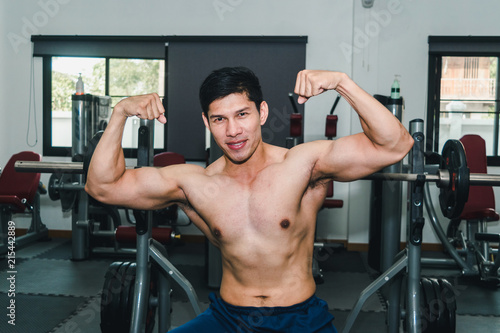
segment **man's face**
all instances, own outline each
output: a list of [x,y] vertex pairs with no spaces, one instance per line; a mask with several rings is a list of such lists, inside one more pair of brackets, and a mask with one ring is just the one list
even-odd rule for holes
[[208,114],[208,119],[203,113],[203,118],[205,125],[211,132],[216,142],[225,154],[232,162],[240,164],[248,160],[253,154],[262,140],[261,135],[261,126],[265,123],[268,113],[267,103],[262,102],[260,108],[260,113],[257,109],[255,103],[249,100],[246,94],[242,93],[234,93],[212,102],[209,107]]

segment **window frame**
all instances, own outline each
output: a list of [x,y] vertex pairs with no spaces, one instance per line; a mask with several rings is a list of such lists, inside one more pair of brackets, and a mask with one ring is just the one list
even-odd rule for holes
[[442,59],[447,56],[466,57],[497,57],[496,97],[494,101],[496,106],[494,121],[494,134],[493,151],[495,155],[487,156],[487,162],[488,166],[500,166],[500,157],[499,153],[500,135],[500,73],[498,70],[500,67],[500,37],[488,36],[429,36],[428,81],[427,113],[426,140],[425,150],[428,156],[426,162],[429,164],[435,164],[439,163],[433,152],[442,153],[438,151],[439,145],[439,137],[440,115]]
[[[52,57],[62,57],[56,55],[42,56],[43,97],[42,106],[43,110],[43,156],[68,156],[72,157],[72,147],[52,146]],[[105,76],[104,95],[109,96],[110,84],[109,76],[110,74],[110,59],[137,59],[137,58],[109,56],[96,56],[96,58],[103,58],[105,62]],[[123,148],[124,156],[127,158],[137,158],[137,148]],[[167,81],[166,74],[167,72],[166,59],[164,69],[165,73],[164,84],[165,84],[163,96],[166,96],[167,88]],[[163,144],[165,148],[167,145],[167,132],[165,128],[163,135]],[[155,154],[159,153],[165,150],[166,148],[154,149]],[[143,58],[145,60],[163,60],[165,59],[149,58]]]

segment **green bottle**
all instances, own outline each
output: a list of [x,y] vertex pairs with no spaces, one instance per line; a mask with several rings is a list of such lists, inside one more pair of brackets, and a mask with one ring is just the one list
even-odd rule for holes
[[395,78],[393,83],[391,87],[391,99],[399,99],[400,97],[400,90],[399,75],[395,75]]

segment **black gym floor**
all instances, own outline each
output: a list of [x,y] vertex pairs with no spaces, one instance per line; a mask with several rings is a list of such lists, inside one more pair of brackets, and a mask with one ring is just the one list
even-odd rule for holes
[[[0,332],[5,333],[11,332],[28,333],[48,332],[61,333],[65,332],[94,333],[100,332],[100,296],[106,270],[111,263],[120,258],[96,257],[88,260],[75,262],[71,260],[71,242],[66,239],[52,239],[51,241],[34,243],[16,252],[15,309],[15,326],[8,324],[8,306],[11,298],[8,293],[10,286],[7,273],[7,259],[0,260],[0,311]],[[324,275],[324,283],[317,286],[317,295],[327,301],[331,311],[336,318],[334,322],[340,332],[349,313],[360,293],[376,277],[366,264],[366,253],[341,251],[327,256],[322,256],[320,262]],[[446,277],[453,286],[457,294],[457,332],[500,332],[500,290],[479,284],[475,279],[466,279],[451,271],[437,271],[423,270],[423,274],[430,277]],[[205,263],[205,246],[201,244],[185,244],[169,248],[169,258],[183,274],[190,280],[198,294],[203,310],[208,306],[208,294],[214,291],[207,287]],[[376,293],[365,304],[351,332],[385,332],[386,305],[382,293]],[[174,284],[172,296],[172,327],[179,326],[193,317],[194,313],[183,290]]]

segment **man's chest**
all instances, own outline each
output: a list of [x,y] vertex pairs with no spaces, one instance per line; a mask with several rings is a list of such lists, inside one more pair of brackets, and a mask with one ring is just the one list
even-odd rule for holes
[[269,182],[264,182],[260,184],[244,185],[232,183],[221,183],[215,186],[198,200],[193,202],[193,206],[206,220],[216,222],[242,220],[249,222],[253,222],[275,220],[293,210],[297,205],[299,198],[275,183]]
[[203,224],[209,228],[208,232],[218,239],[228,238],[235,239],[243,239],[247,237],[277,237],[292,233],[300,227],[301,220],[297,218],[301,213],[301,203],[305,196],[310,196],[311,192],[277,175],[273,178],[267,178],[257,179],[249,184],[244,184],[228,179],[215,179],[211,182],[207,182],[198,187],[196,191],[190,192],[189,199],[191,205]]

